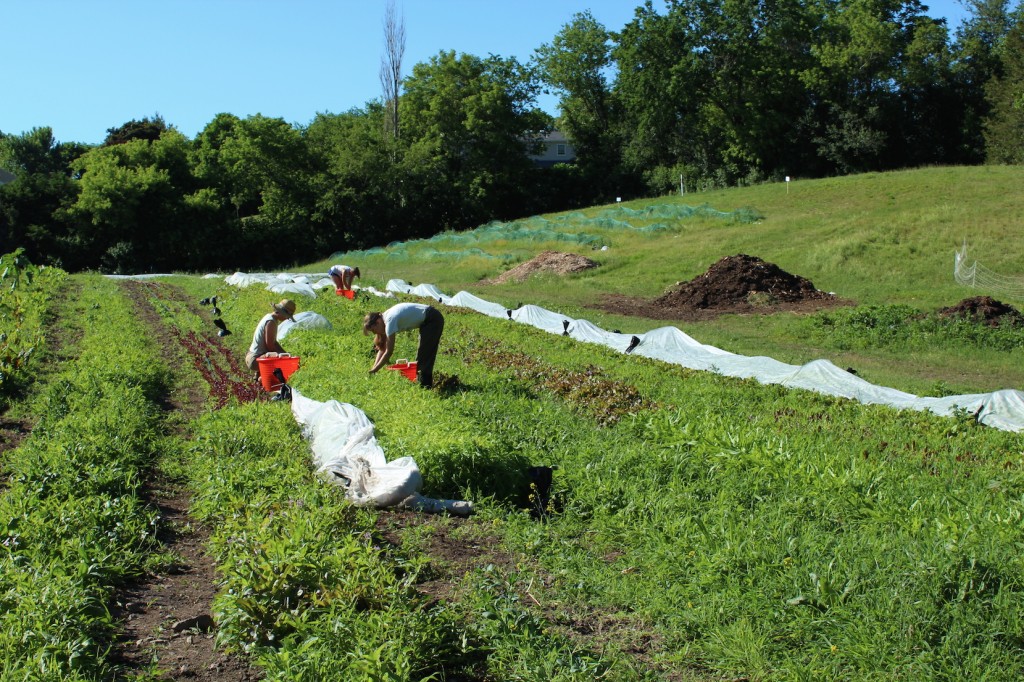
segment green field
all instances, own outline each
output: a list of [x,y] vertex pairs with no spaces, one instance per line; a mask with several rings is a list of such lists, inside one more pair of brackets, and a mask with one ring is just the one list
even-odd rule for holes
[[[988,295],[1019,308],[1024,300],[996,292],[965,289],[953,279],[954,252],[967,241],[970,258],[1007,277],[1024,276],[1024,253],[1018,248],[1024,199],[1018,189],[1024,173],[1017,167],[983,167],[975,168],[937,168],[819,180],[775,184],[626,203],[631,209],[668,205],[709,206],[720,211],[753,210],[762,217],[755,224],[710,218],[680,219],[670,233],[622,229],[597,230],[590,224],[565,231],[601,237],[609,247],[605,252],[565,241],[536,242],[525,240],[446,244],[442,239],[410,244],[398,258],[390,252],[367,256],[358,262],[366,276],[383,283],[392,278],[433,283],[451,295],[461,289],[510,306],[526,302],[589,320],[606,329],[641,332],[667,323],[605,314],[591,306],[610,292],[653,298],[678,281],[688,281],[725,256],[744,253],[778,265],[787,272],[809,279],[820,289],[864,305],[908,305],[925,313],[952,305],[969,296]],[[746,355],[766,355],[796,365],[824,356],[840,366],[855,366],[868,381],[927,396],[939,382],[955,393],[995,390],[1024,384],[1024,367],[1018,358],[976,347],[919,348],[910,358],[902,349],[846,348],[808,335],[790,316],[731,316],[709,322],[689,323],[682,329],[701,342]],[[540,277],[521,284],[485,285],[479,282],[546,249],[579,253],[597,261],[602,266],[570,278]],[[504,258],[416,256],[418,250],[460,253],[471,246]],[[587,217],[598,216],[617,206],[604,206],[581,212]],[[311,265],[326,269],[330,259]],[[655,220],[633,221],[638,228]]]
[[[385,303],[367,295],[350,302],[328,289],[298,304],[329,319],[331,330],[296,330],[283,344],[303,361],[290,383],[307,398],[348,402],[366,412],[389,459],[412,455],[424,475],[424,495],[473,500],[478,513],[466,519],[354,507],[312,474],[309,449],[286,403],[248,397],[234,371],[257,320],[280,295],[186,274],[136,285],[96,276],[48,273],[17,289],[17,304],[35,314],[4,318],[35,351],[5,385],[6,417],[32,429],[18,447],[3,450],[0,507],[0,680],[143,678],[166,676],[157,644],[149,667],[127,666],[116,657],[119,622],[104,605],[143,576],[169,572],[175,548],[164,543],[145,487],[174,483],[190,493],[192,522],[209,530],[208,548],[221,576],[211,588],[216,645],[280,680],[1017,680],[1024,674],[1023,455],[1021,436],[982,426],[969,415],[943,417],[876,406],[670,366],[449,307],[437,369],[449,388],[424,392],[394,372],[368,376],[372,350],[359,321]],[[972,258],[1009,277],[1024,273],[1019,234],[1021,169],[987,167],[933,169],[764,186],[606,206],[532,222],[539,240],[516,225],[388,247],[380,252],[337,256],[364,273],[357,285],[381,287],[392,277],[470,293],[511,306],[529,303],[634,334],[667,322],[607,315],[590,306],[609,293],[651,298],[731,254],[756,255],[858,304],[847,313],[728,316],[680,327],[702,343],[794,363],[825,357],[875,383],[928,396],[1022,387],[1022,330],[938,321],[930,313],[970,296],[989,295],[1015,306],[1024,303],[996,292],[963,288],[953,278],[953,252],[967,240]],[[542,276],[517,284],[491,285],[483,281],[545,250],[572,251],[595,259],[600,267],[569,277]],[[648,231],[660,218],[624,220],[621,208],[692,204],[759,215],[755,222],[698,214]],[[543,509],[524,472],[533,465],[555,465],[553,496]],[[231,336],[216,336],[210,307],[197,302],[214,295]],[[415,335],[400,335],[395,357],[415,356]],[[324,272],[331,260],[295,264],[294,272]]]

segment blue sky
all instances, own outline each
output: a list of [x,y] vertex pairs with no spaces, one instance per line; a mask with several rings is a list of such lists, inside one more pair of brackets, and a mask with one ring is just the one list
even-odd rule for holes
[[[0,0],[0,132],[19,135],[35,127],[50,126],[59,142],[100,143],[109,128],[156,114],[192,138],[218,113],[227,112],[243,118],[257,113],[305,126],[320,112],[341,113],[380,97],[379,65],[383,51],[384,0]],[[550,41],[575,14],[588,9],[607,29],[618,30],[628,23],[641,0],[397,0],[396,7],[404,20],[407,37],[402,75],[444,49],[483,57],[492,54],[528,61],[536,47]],[[965,15],[957,0],[926,1],[931,16],[945,17],[953,30]],[[540,105],[555,115],[555,101],[547,97]]]

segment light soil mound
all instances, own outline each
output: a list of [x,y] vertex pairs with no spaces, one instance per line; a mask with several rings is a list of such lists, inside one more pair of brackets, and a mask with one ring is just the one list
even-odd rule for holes
[[536,274],[545,273],[553,273],[559,275],[565,275],[583,271],[596,267],[598,263],[577,254],[548,251],[541,253],[534,258],[515,267],[490,280],[490,283],[499,284],[506,283],[510,281],[521,282]]

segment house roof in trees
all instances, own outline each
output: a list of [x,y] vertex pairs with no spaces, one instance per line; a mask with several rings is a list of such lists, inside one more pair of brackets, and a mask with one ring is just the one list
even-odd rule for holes
[[542,151],[538,154],[529,154],[536,166],[547,167],[560,163],[570,163],[575,159],[576,153],[571,141],[560,130],[551,130],[535,140],[542,143]]
[[6,184],[16,179],[15,175],[1,168],[0,169],[0,185]]

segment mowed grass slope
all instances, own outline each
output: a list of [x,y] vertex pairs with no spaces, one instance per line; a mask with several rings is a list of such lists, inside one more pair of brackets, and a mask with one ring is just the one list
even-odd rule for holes
[[[1024,168],[989,166],[925,169],[827,179],[774,184],[613,204],[550,217],[562,232],[601,236],[607,251],[570,241],[484,240],[469,244],[455,237],[448,243],[441,238],[389,248],[382,254],[341,256],[346,263],[362,267],[364,284],[383,285],[390,278],[433,283],[451,295],[463,289],[510,307],[530,302],[607,328],[638,333],[673,322],[607,314],[595,307],[611,293],[653,299],[676,283],[697,277],[723,257],[743,253],[777,264],[784,271],[810,279],[816,287],[865,306],[905,304],[927,314],[972,296],[989,295],[1020,309],[1024,301],[1010,293],[964,288],[953,279],[954,252],[967,241],[970,262],[976,259],[992,271],[1024,281],[1024,238],[1022,230]],[[985,391],[1024,385],[1024,366],[1018,353],[995,352],[954,342],[908,352],[897,348],[850,348],[812,336],[794,314],[773,315],[727,315],[711,321],[675,324],[699,341],[746,355],[767,355],[796,365],[824,357],[843,367],[854,367],[867,380],[923,395]],[[722,212],[751,208],[763,217],[754,224],[704,217],[677,220],[670,231],[647,232],[618,228],[600,229],[585,220],[621,206],[637,209],[665,205],[707,205]],[[597,261],[600,267],[570,277],[538,276],[522,283],[488,284],[484,281],[545,250],[575,252]],[[472,247],[498,257],[465,256]],[[655,220],[633,220],[633,226],[641,228]],[[309,265],[314,269],[330,265],[329,260]],[[450,254],[438,259],[434,250]]]

